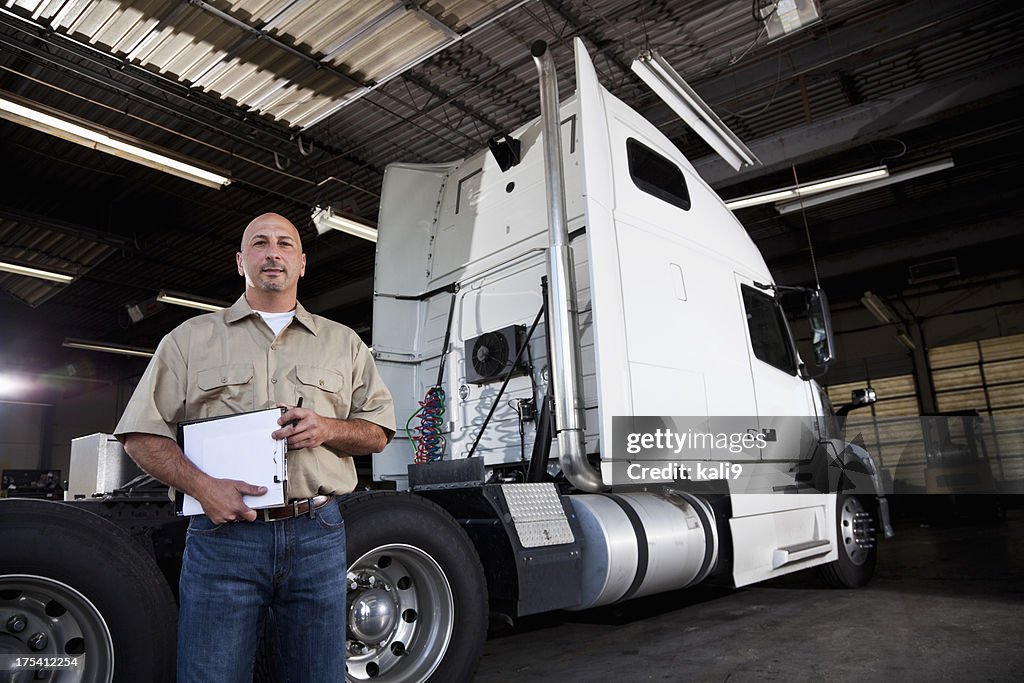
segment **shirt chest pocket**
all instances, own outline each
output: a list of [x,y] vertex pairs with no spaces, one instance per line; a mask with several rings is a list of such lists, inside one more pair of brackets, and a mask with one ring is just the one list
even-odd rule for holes
[[326,417],[346,419],[350,411],[351,401],[351,390],[349,378],[338,372],[317,366],[298,364],[296,368],[296,378],[299,383],[304,399],[304,407],[310,407],[316,412]]
[[206,369],[197,372],[193,404],[198,417],[205,417],[230,414],[254,410],[254,366],[249,363],[236,363]]

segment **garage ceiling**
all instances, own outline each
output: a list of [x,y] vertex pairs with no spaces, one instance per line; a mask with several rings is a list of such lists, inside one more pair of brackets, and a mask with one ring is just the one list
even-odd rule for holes
[[[48,109],[229,174],[232,184],[215,190],[0,119],[0,148],[6,171],[0,195],[0,257],[78,273],[70,286],[0,272],[0,369],[110,380],[137,375],[143,361],[61,348],[65,336],[151,348],[191,311],[149,305],[161,288],[232,302],[241,289],[232,261],[241,230],[252,216],[271,209],[291,217],[302,230],[311,263],[300,294],[308,306],[368,334],[374,249],[370,243],[336,232],[317,237],[308,218],[311,206],[323,204],[375,222],[383,169],[392,161],[435,162],[465,157],[539,113],[530,44],[538,38],[551,43],[564,96],[573,90],[571,38],[584,39],[606,87],[650,118],[693,160],[701,173],[726,199],[820,178],[885,163],[893,173],[940,159],[953,159],[955,167],[799,212],[780,214],[771,204],[737,211],[783,284],[812,282],[806,235],[812,237],[819,273],[834,301],[855,301],[865,289],[896,295],[908,287],[908,265],[957,256],[960,277],[927,285],[954,287],[994,278],[1021,277],[1015,246],[1021,235],[1021,101],[1024,7],[1012,2],[823,0],[821,22],[770,43],[753,11],[769,2],[581,0],[408,0],[400,1],[229,0],[4,0],[0,9],[0,96]],[[716,157],[628,69],[633,58],[646,47],[659,50],[764,163],[737,174]],[[134,304],[152,314],[135,323],[126,312]]]

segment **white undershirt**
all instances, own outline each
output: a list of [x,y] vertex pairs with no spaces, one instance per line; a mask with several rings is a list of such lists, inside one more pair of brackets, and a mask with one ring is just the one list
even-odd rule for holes
[[260,311],[256,311],[271,329],[275,337],[280,334],[281,330],[287,326],[294,317],[296,311],[293,310],[280,313],[275,313]]

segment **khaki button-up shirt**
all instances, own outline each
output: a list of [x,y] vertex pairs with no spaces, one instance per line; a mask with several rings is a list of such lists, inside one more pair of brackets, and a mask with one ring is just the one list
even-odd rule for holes
[[[270,408],[279,403],[294,405],[303,397],[303,406],[325,417],[366,420],[383,427],[391,438],[396,427],[391,394],[377,372],[370,352],[352,329],[310,313],[297,304],[294,318],[276,338],[269,327],[249,306],[243,294],[229,309],[195,317],[183,323],[162,340],[114,431],[119,440],[129,433],[146,433],[176,439],[178,422]],[[288,498],[299,499],[321,494],[338,494],[352,491],[356,484],[356,471],[350,455],[325,446],[288,452]]]

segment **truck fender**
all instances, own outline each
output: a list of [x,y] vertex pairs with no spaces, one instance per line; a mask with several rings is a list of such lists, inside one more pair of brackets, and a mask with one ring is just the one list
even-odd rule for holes
[[880,468],[869,451],[855,443],[833,438],[822,441],[828,460],[828,476],[829,490],[839,493],[876,496],[878,503],[878,515],[885,538],[892,538],[895,534],[891,522],[890,512]]

